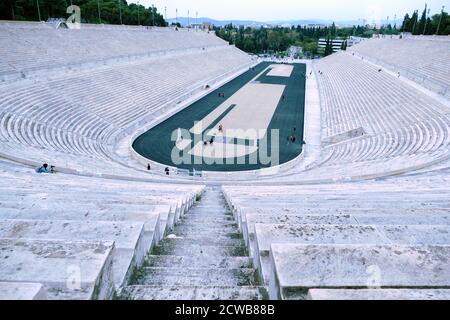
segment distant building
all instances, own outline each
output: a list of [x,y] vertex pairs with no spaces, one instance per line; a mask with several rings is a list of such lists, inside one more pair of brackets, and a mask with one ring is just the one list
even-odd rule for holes
[[[333,52],[336,52],[340,50],[341,48],[342,43],[346,40],[343,39],[337,39],[333,40],[329,40],[332,41]],[[320,40],[319,38],[318,46],[319,50],[325,50],[327,42],[327,39],[321,38]]]
[[[337,52],[337,51],[341,50],[342,44],[345,41],[347,41],[347,47],[350,47],[363,41],[367,39],[364,38],[351,36],[347,39],[337,39],[331,40],[332,42],[333,52]],[[319,49],[324,50],[325,50],[327,39],[322,38],[320,39],[319,40],[318,45]]]
[[203,30],[211,30],[212,28],[212,24],[208,22],[205,22],[201,23],[190,23],[192,24],[188,25],[188,28]]

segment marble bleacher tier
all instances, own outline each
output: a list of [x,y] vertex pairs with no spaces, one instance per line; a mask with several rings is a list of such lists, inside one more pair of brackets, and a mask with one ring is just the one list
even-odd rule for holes
[[[203,189],[202,185],[166,184],[158,179],[148,183],[131,181],[143,173],[119,164],[109,144],[110,139],[146,115],[159,115],[162,108],[173,108],[189,92],[227,74],[245,69],[253,63],[250,57],[211,34],[181,30],[102,26],[87,26],[79,30],[55,30],[44,24],[0,22],[0,156],[19,162],[48,163],[82,172],[120,175],[121,180],[95,178],[64,174],[38,175],[33,170],[8,161],[0,161],[0,290],[6,292],[0,298],[35,299],[110,299],[142,263],[145,256],[190,208]],[[223,192],[241,231],[250,256],[233,260],[233,267],[245,269],[246,280],[256,281],[250,269],[253,265],[273,299],[364,299],[389,298],[448,299],[450,282],[450,194],[449,190],[450,104],[445,95],[439,98],[424,93],[419,86],[434,90],[429,84],[448,85],[448,59],[442,59],[449,42],[380,39],[367,41],[351,49],[355,53],[338,53],[312,64],[320,95],[322,134],[321,157],[303,170],[292,170],[258,182],[259,186],[223,186]],[[169,273],[160,278],[147,273],[146,284],[162,288],[159,297],[171,296],[174,286],[164,286],[166,280],[174,281],[178,275]],[[151,262],[156,266],[191,265],[192,257],[158,256]],[[204,248],[205,263],[221,263],[224,253],[215,248]],[[207,295],[212,293],[203,287],[195,294],[177,286],[179,297]],[[366,60],[386,66],[392,71],[402,70],[400,79]],[[182,256],[193,243],[188,242],[174,249],[175,254]],[[409,78],[419,83],[416,87],[401,79],[414,74]],[[366,181],[357,180],[378,178],[396,174],[404,176]],[[242,289],[240,297],[255,297]],[[432,66],[425,51],[433,53]],[[192,223],[204,223],[202,216]],[[195,279],[202,279],[202,274],[193,274]],[[147,297],[139,291],[134,297]],[[218,210],[212,204],[207,210]],[[225,223],[220,219],[211,223]],[[351,137],[356,132],[363,136]]]
[[[188,95],[196,92],[207,84],[211,84],[224,75],[239,72],[254,63],[250,57],[234,47],[228,45],[222,40],[207,32],[166,29],[126,28],[88,26],[79,30],[52,29],[43,24],[11,23],[0,23],[2,48],[9,48],[2,56],[1,64],[7,65],[26,76],[22,81],[0,84],[0,154],[11,159],[31,160],[34,164],[45,161],[57,166],[96,173],[100,172],[133,176],[137,172],[110,160],[115,156],[108,141],[145,117],[156,116],[168,111],[167,107],[173,108]],[[101,61],[124,56],[139,56],[133,61],[106,63]],[[50,64],[54,67],[68,65],[50,77],[46,76]],[[90,68],[70,71],[69,66],[87,62]],[[31,69],[42,73],[28,81],[26,74]]]
[[391,69],[395,72],[400,72],[400,75],[417,82],[431,90],[450,98],[450,67],[448,63],[448,53],[450,50],[450,39],[447,37],[439,37],[440,42],[434,37],[416,37],[414,38],[394,39],[384,38],[365,41],[350,48],[349,51],[355,53],[364,58],[383,65]]
[[[348,179],[374,178],[378,176],[396,174],[408,170],[413,170],[445,160],[449,156],[450,136],[450,101],[444,98],[436,99],[425,94],[417,88],[402,81],[393,75],[349,54],[340,52],[313,63],[321,99],[322,143],[321,158],[309,166],[307,171],[282,177],[283,181],[330,181]],[[356,137],[351,134],[356,131],[363,132]]]
[[311,300],[450,300],[450,289],[359,289],[361,290],[353,289],[310,289],[308,292],[308,299]]
[[[370,278],[370,272],[364,277],[365,268],[374,265],[381,269],[382,277],[380,288],[413,289],[449,289],[450,261],[447,255],[450,247],[450,230],[449,189],[442,182],[443,174],[434,179],[426,176],[397,178],[384,181],[359,182],[323,185],[293,186],[255,186],[250,189],[242,186],[224,186],[223,191],[243,234],[258,273],[265,284],[270,287],[270,297],[276,299],[305,299],[309,289],[367,288]],[[405,263],[405,272],[399,270],[398,263]],[[370,299],[370,294],[361,292],[361,298]],[[431,271],[417,278],[422,269]],[[437,298],[445,298],[446,294],[436,292]],[[353,269],[350,259],[356,259]],[[416,298],[428,296],[418,294]],[[358,298],[358,292],[351,296]],[[431,291],[430,298],[434,296]]]
[[[0,270],[0,283],[7,282],[24,283],[24,289],[19,285],[10,289],[12,298],[19,298],[30,282],[43,288],[35,288],[37,298],[60,299],[102,299],[111,298],[120,287],[126,283],[136,269],[141,266],[147,254],[171,229],[178,220],[186,213],[203,190],[203,186],[189,185],[170,185],[108,180],[59,174],[53,175],[40,175],[31,170],[3,160],[0,164],[0,245],[1,249]],[[66,284],[74,281],[73,287]]]
[[2,57],[0,64],[0,75],[11,76],[15,73],[27,74],[28,72],[59,67],[69,67],[84,63],[100,62],[105,60],[163,52],[228,45],[223,41],[212,33],[187,31],[183,29],[176,31],[171,28],[157,28],[135,27],[137,28],[87,25],[83,24],[79,30],[71,29],[58,29],[52,28],[45,24],[16,23],[0,22],[0,45]]

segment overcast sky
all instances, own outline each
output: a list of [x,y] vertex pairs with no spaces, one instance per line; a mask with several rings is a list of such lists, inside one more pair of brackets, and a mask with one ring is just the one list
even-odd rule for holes
[[138,2],[146,6],[154,4],[162,14],[166,5],[168,18],[173,18],[177,7],[179,16],[187,16],[187,11],[190,10],[190,16],[195,18],[195,12],[199,12],[199,17],[207,17],[220,20],[229,20],[233,19],[265,21],[276,20],[309,19],[353,20],[364,19],[368,21],[384,19],[388,16],[393,19],[395,14],[399,17],[403,17],[406,12],[412,13],[416,9],[423,10],[426,1],[429,6],[432,14],[440,12],[442,5],[446,5],[446,9],[450,9],[450,0],[138,0],[131,0],[130,2]]

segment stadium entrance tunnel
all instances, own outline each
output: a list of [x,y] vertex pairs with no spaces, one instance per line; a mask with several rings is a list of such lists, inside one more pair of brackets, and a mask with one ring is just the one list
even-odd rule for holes
[[133,143],[132,148],[144,158],[163,165],[191,171],[228,172],[257,170],[284,164],[298,157],[302,153],[304,120],[306,76],[306,64],[276,64],[269,62],[263,62],[224,85],[138,137]]

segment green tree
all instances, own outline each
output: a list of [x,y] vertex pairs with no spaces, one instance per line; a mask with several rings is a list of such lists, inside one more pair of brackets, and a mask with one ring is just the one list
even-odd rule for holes
[[[124,24],[133,25],[141,24],[147,26],[165,26],[167,25],[162,15],[154,8],[137,5],[133,3],[129,4],[124,0],[39,0],[39,7],[42,21],[51,18],[65,18],[68,16],[66,11],[71,2],[80,7],[82,22],[89,23],[99,23],[98,3],[100,6],[101,22],[108,24],[120,24],[120,12],[122,12],[122,20]],[[37,0],[2,0],[0,3],[0,19],[13,20],[25,20],[34,21],[38,20]]]
[[420,20],[419,20],[417,25],[417,29],[415,33],[418,34],[424,34],[424,30],[427,22],[427,4],[425,4],[425,7],[422,13]]
[[418,10],[415,10],[413,14],[410,23],[410,28],[409,32],[413,33],[415,35],[419,34],[418,31],[419,30],[418,25]]
[[333,43],[330,36],[328,36],[326,40],[326,44],[324,54],[325,57],[331,55],[333,52]]
[[336,22],[333,22],[331,27],[330,32],[331,39],[335,39],[337,35],[337,29],[335,23]]
[[437,33],[438,31],[438,35],[450,35],[450,17],[448,13],[446,12],[442,12],[441,14],[437,14],[432,17],[431,21],[433,34]]
[[418,19],[418,11],[414,11],[414,13],[410,19],[409,14],[406,14],[400,31],[405,32],[410,32],[417,35],[418,34],[433,35],[437,33],[439,28],[439,35],[450,35],[450,20],[449,16],[447,12],[443,12],[436,14],[431,17],[427,17],[427,12],[429,12],[426,6],[419,21]]

